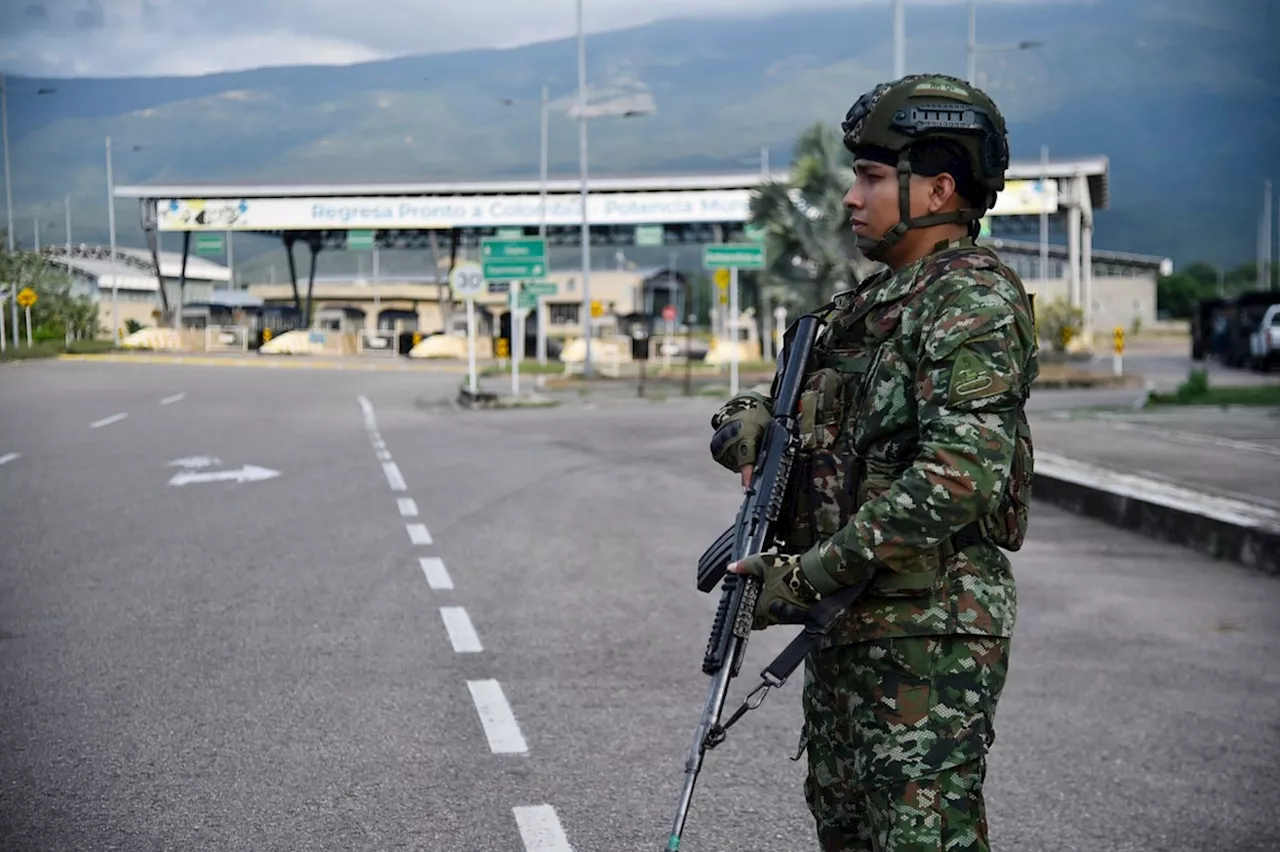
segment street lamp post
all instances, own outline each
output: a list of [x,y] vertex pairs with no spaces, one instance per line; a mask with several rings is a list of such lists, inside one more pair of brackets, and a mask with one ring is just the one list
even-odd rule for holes
[[119,331],[118,286],[118,279],[116,267],[116,236],[112,147],[109,135],[105,141],[109,235],[110,252],[109,267],[112,283],[112,337],[113,347],[119,347],[120,340]]
[[905,0],[893,0],[894,36],[893,42],[894,52],[894,79],[901,79],[905,74]]
[[[544,85],[541,91],[540,114],[540,201],[539,238],[546,240],[548,162],[549,88]],[[546,365],[546,322],[544,297],[538,296],[536,304],[536,322],[537,332],[536,353],[539,365]],[[523,336],[523,327],[520,334]]]
[[586,105],[586,67],[585,38],[583,20],[583,0],[576,0],[578,85],[580,186],[581,220],[580,228],[582,279],[582,303],[581,307],[585,349],[584,353],[583,378],[590,378],[592,374],[591,340],[592,336],[590,288],[590,244],[588,210],[588,141]]
[[[7,91],[4,74],[0,74],[0,132],[3,136],[3,161],[6,195],[7,225],[7,248],[10,255],[15,251],[12,197],[12,185],[8,136],[7,105]],[[10,283],[11,323],[14,350],[18,348],[18,316],[16,296],[16,286],[12,281]]]
[[966,48],[966,80],[970,83],[976,85],[977,66],[977,55],[979,51],[1012,51],[1033,49],[1042,46],[1044,42],[1028,40],[1013,43],[981,45],[976,42],[976,22],[977,0],[968,0],[968,36]]

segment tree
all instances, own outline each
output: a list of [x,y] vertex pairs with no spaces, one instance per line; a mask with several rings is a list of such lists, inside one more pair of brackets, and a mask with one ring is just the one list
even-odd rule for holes
[[1161,276],[1157,281],[1157,308],[1175,319],[1187,319],[1193,315],[1200,300],[1214,296],[1217,292],[1216,271],[1213,271],[1212,283],[1207,282],[1201,277],[1192,273],[1190,267],[1186,270],[1169,276]]
[[32,339],[64,339],[69,334],[79,338],[95,338],[100,330],[97,304],[87,296],[76,296],[71,293],[72,282],[66,272],[50,263],[43,254],[32,251],[0,252],[0,281],[13,285],[14,293],[26,288],[34,290],[37,296],[36,304],[31,307]]
[[837,132],[820,123],[813,124],[798,137],[788,182],[772,181],[764,183],[751,199],[751,222],[763,229],[768,265],[761,278],[762,293],[773,305],[784,305],[793,314],[824,305],[834,293],[849,288],[876,267],[857,248],[842,198],[853,180],[852,155],[845,149]]
[[1058,298],[1037,311],[1037,336],[1048,338],[1054,352],[1064,353],[1071,340],[1079,335],[1083,327],[1083,313],[1080,307],[1071,306],[1065,299]]

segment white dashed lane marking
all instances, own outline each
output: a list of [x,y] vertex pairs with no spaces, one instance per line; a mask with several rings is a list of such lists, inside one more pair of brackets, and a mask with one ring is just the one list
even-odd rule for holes
[[398,467],[394,462],[384,461],[382,466],[389,485],[393,491],[406,491],[407,487],[406,483]]
[[163,407],[180,401],[186,397],[186,392],[180,393],[161,399],[160,403]]
[[478,653],[483,650],[480,640],[471,621],[464,607],[441,607],[441,616],[454,651],[458,653]]
[[90,428],[95,429],[103,427],[123,420],[129,416],[127,413],[119,413],[94,422],[90,424]]
[[442,559],[438,557],[422,557],[419,561],[429,587],[434,590],[452,590],[454,586]]
[[518,806],[512,809],[526,852],[573,852],[553,807],[548,805]]
[[397,498],[397,504],[401,517],[415,517],[419,514],[415,500],[411,498]]
[[416,545],[429,545],[434,542],[426,526],[420,523],[414,523],[412,524],[406,524],[406,529],[412,543]]
[[9,453],[4,455],[0,455],[0,466],[20,458],[20,453]]
[[491,750],[494,754],[522,754],[527,752],[527,746],[500,685],[497,680],[490,679],[466,682],[470,691]]

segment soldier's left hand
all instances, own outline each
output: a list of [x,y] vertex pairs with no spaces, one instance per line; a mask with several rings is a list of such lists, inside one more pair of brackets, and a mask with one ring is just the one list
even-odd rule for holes
[[727,570],[736,574],[750,574],[762,579],[762,587],[754,612],[753,629],[760,630],[775,624],[803,624],[809,609],[820,597],[803,576],[799,555],[782,555],[774,553],[764,553],[750,556],[729,565]]

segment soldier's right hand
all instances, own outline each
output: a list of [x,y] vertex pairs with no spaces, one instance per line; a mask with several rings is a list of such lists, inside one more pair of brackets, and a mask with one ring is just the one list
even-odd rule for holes
[[749,463],[742,466],[741,471],[741,480],[744,493],[749,489],[754,470],[754,464]]
[[710,444],[710,451],[715,461],[729,470],[739,472],[745,488],[749,484],[760,443],[771,417],[769,400],[755,391],[748,391],[732,398],[716,411],[710,422],[715,431]]

